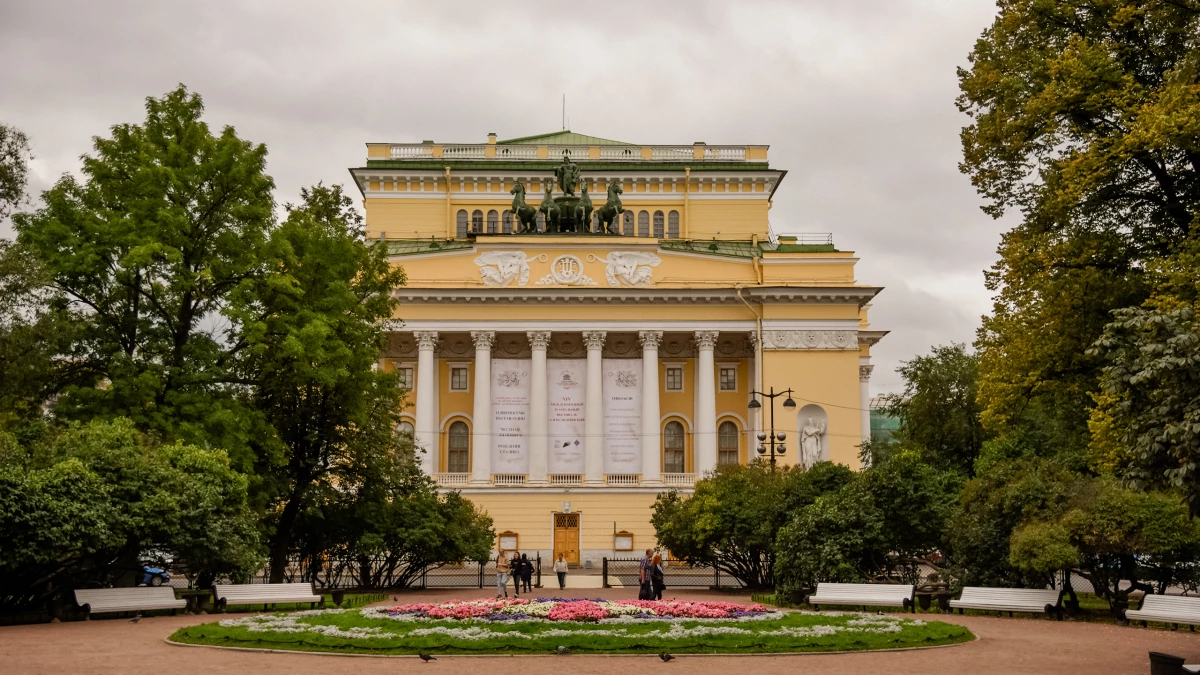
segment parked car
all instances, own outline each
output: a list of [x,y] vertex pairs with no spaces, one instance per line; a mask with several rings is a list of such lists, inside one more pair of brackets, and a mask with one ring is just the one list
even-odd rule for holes
[[143,566],[141,575],[138,584],[149,586],[162,586],[170,581],[170,574],[165,570],[161,568]]

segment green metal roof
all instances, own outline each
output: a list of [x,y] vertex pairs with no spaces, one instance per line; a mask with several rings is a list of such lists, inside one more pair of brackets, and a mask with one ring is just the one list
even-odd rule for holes
[[694,253],[726,257],[753,258],[767,252],[830,252],[838,250],[831,244],[803,245],[779,245],[766,241],[759,242],[757,247],[750,241],[720,240],[676,240],[666,239],[660,241],[660,248],[664,250]]
[[625,146],[634,144],[606,139],[575,133],[569,130],[565,130],[557,132],[523,137],[498,141],[497,145],[514,144],[531,144],[536,143],[550,145],[585,145],[589,146],[612,145]]
[[419,240],[387,240],[388,252],[389,256],[400,256],[447,251],[472,248],[474,244],[469,240],[444,240],[423,239]]

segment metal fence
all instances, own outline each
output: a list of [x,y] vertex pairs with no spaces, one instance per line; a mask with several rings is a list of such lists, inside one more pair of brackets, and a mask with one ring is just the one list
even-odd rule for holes
[[[344,558],[325,558],[314,563],[309,559],[296,556],[290,559],[284,573],[283,582],[312,582],[317,590],[397,588],[403,585],[395,582],[403,580],[403,575],[390,573],[372,566],[376,571],[368,579],[362,579],[360,560]],[[471,561],[429,567],[411,576],[410,588],[481,588],[494,586],[496,577],[496,560],[489,560],[483,563]],[[542,576],[542,560],[539,554],[529,560],[533,567],[531,585],[541,588]],[[270,578],[269,569],[263,569],[249,579],[247,583],[268,583]],[[188,583],[183,577],[172,577],[171,584],[177,587],[187,587]]]
[[[714,567],[690,565],[673,559],[666,559],[664,563],[664,582],[667,588],[690,587],[715,588],[739,588],[743,586],[740,581]],[[604,557],[602,561],[603,586],[607,588],[618,585],[635,587],[639,586],[641,558],[610,558]]]

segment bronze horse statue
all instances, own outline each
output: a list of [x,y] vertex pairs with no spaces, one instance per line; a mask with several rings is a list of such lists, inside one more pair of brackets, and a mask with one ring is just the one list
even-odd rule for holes
[[543,213],[546,227],[545,232],[559,232],[559,208],[555,205],[553,195],[553,183],[548,180],[544,181],[545,189],[545,193],[543,199],[536,211]]
[[613,180],[607,185],[607,200],[604,206],[595,211],[599,218],[600,231],[604,233],[619,234],[619,216],[625,211],[618,196],[624,192],[619,181]]
[[527,204],[525,200],[526,189],[523,183],[518,180],[514,184],[510,192],[514,197],[511,208],[512,212],[519,222],[518,233],[527,233],[536,231],[536,216],[537,210]]
[[588,232],[592,232],[592,224],[593,204],[588,193],[586,181],[583,181],[580,186],[581,192],[580,200],[575,209],[575,219],[579,226],[579,231]]

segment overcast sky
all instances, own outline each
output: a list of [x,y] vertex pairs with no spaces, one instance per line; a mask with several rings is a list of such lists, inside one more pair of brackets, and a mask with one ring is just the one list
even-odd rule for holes
[[[362,165],[367,141],[483,142],[489,131],[507,139],[561,128],[561,96],[566,93],[569,127],[580,133],[638,143],[770,144],[771,167],[789,170],[769,216],[776,233],[832,232],[838,248],[858,252],[858,282],[887,287],[871,307],[872,326],[892,332],[874,351],[873,394],[897,389],[896,365],[936,344],[972,341],[982,313],[991,307],[981,272],[992,264],[1003,223],[987,218],[967,178],[958,172],[960,129],[967,119],[955,109],[956,67],[966,65],[971,46],[996,12],[991,0],[867,0],[570,2],[327,2],[21,2],[0,0],[0,120],[25,130],[34,148],[31,192],[35,197],[64,172],[78,172],[80,155],[114,123],[143,121],[145,96],[163,94],[181,82],[203,95],[210,126],[233,125],[241,137],[267,145],[280,203],[297,200],[301,185],[348,181],[347,167]],[[5,222],[0,237],[13,234]]]

